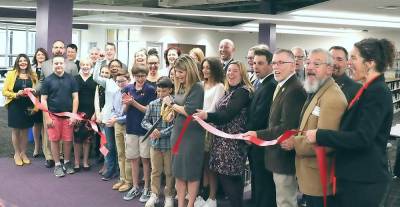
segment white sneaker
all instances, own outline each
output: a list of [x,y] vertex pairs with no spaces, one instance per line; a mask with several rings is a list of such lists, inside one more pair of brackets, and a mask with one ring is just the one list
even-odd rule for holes
[[207,201],[206,201],[204,206],[202,207],[217,207],[217,202],[215,198],[215,200],[208,198]]
[[174,201],[172,197],[171,196],[167,196],[166,198],[165,196],[165,202],[164,207],[174,207]]
[[148,201],[146,202],[145,207],[154,207],[156,203],[157,204],[159,201],[158,196],[154,193],[152,193]]
[[203,207],[206,203],[206,202],[201,196],[197,196],[195,202],[194,203],[194,207]]

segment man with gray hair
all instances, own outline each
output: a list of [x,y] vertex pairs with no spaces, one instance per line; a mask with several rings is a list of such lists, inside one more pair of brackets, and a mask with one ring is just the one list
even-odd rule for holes
[[305,61],[307,57],[306,56],[305,50],[299,47],[293,47],[291,50],[294,55],[296,66],[295,71],[296,69],[296,76],[297,76],[299,80],[303,82],[305,79],[304,61]]
[[[347,102],[343,93],[332,77],[333,65],[333,61],[332,57],[328,51],[321,49],[313,49],[306,63],[306,78],[304,84],[304,88],[307,93],[307,99],[300,114],[301,120],[299,130],[304,131],[317,128],[322,129],[327,129],[338,130],[341,118],[347,107]],[[299,186],[300,192],[303,193],[302,206],[313,207],[319,207],[324,206],[322,185],[320,179],[320,169],[318,168],[316,155],[314,150],[315,144],[308,143],[304,137],[304,133],[300,132],[297,137],[292,137],[281,144],[282,148],[289,151],[294,148],[296,153],[295,159],[296,175]],[[327,206],[331,206],[333,201],[332,192],[332,183],[329,181],[328,186]],[[331,178],[330,169],[333,157],[333,153],[327,153],[326,157],[328,165],[328,178]],[[332,152],[328,148],[327,152]]]
[[233,60],[233,56],[235,51],[235,47],[233,41],[229,39],[224,39],[220,41],[219,46],[219,51],[221,63],[223,64],[223,68],[226,72],[229,65]]

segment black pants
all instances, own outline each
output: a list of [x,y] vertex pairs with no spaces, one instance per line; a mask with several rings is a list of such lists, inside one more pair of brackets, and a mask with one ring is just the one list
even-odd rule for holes
[[335,200],[336,200],[336,205],[342,207],[379,207],[384,198],[384,196],[386,193],[388,185],[388,182],[368,183],[364,183],[351,181],[341,180],[338,179],[337,184],[337,192]]
[[397,145],[396,158],[394,166],[393,174],[398,177],[400,177],[400,140],[397,140]]
[[255,207],[276,207],[276,199],[275,184],[273,178],[273,173],[267,170],[264,165],[264,153],[265,149],[253,145],[250,152],[250,156],[252,160],[250,166],[252,173],[252,190],[254,187],[254,195],[252,195],[253,202],[255,205]]
[[219,174],[217,174],[219,181],[220,179],[221,184],[226,196],[228,196],[229,201],[231,207],[243,207],[243,200],[244,182],[242,176],[231,176]]
[[[311,196],[303,194],[302,201],[302,205],[300,206],[309,207],[322,207],[324,206],[323,197],[317,196]],[[334,202],[334,197],[332,196],[327,196],[327,207],[337,207]]]

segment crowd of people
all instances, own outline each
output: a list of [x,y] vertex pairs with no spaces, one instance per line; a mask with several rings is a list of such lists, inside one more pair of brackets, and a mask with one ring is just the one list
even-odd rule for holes
[[[61,40],[54,41],[50,56],[43,47],[37,49],[31,62],[26,54],[19,54],[12,69],[7,74],[3,89],[8,113],[8,125],[11,129],[15,164],[20,167],[31,163],[26,153],[28,128],[33,127],[35,145],[33,157],[38,157],[40,150],[40,136],[46,167],[54,169],[54,176],[60,177],[91,169],[89,158],[91,145],[96,146],[96,156],[102,156],[98,150],[102,144],[88,121],[81,121],[65,112],[69,112],[97,123],[106,138],[104,164],[99,173],[105,182],[118,176],[118,181],[109,187],[125,194],[121,196],[124,200],[138,199],[147,207],[155,206],[164,197],[164,207],[173,207],[176,193],[178,206],[217,207],[217,192],[224,194],[232,207],[243,207],[244,175],[248,159],[251,171],[251,202],[258,207],[293,207],[297,206],[320,207],[325,205],[345,207],[350,206],[377,207],[383,199],[390,177],[387,168],[386,145],[393,118],[392,95],[385,82],[384,71],[393,64],[395,47],[389,40],[369,38],[355,43],[350,55],[344,47],[332,46],[329,50],[316,48],[307,52],[301,48],[270,50],[267,45],[255,45],[248,50],[247,64],[234,59],[235,45],[230,39],[221,40],[219,47],[219,57],[206,57],[201,49],[195,47],[186,55],[177,47],[169,47],[162,56],[154,50],[141,49],[134,54],[133,67],[128,69],[126,65],[116,58],[116,46],[112,43],[106,43],[104,54],[97,48],[92,48],[87,58],[77,61],[76,56],[78,48],[73,43],[66,46]],[[186,118],[193,116],[210,124],[219,130],[228,134],[241,134],[244,140],[221,137],[208,132],[195,121]],[[287,130],[298,129],[296,134],[279,144],[264,147],[245,140],[257,137],[265,141],[276,140]],[[327,166],[323,170],[318,163],[316,148],[324,149]],[[40,111],[28,97],[28,93],[34,94],[46,110]],[[327,172],[327,190],[320,177],[321,171]],[[172,153],[171,149],[176,142],[180,142],[178,154]],[[160,57],[165,57],[166,68],[160,66]],[[180,141],[182,130],[187,130]],[[142,173],[144,184],[140,183]],[[71,156],[72,148],[74,161]]]

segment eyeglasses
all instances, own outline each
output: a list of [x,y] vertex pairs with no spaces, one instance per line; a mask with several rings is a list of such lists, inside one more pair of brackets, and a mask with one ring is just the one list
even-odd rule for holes
[[307,67],[310,66],[310,65],[316,67],[314,68],[318,68],[325,64],[328,64],[325,62],[306,62],[306,65]]
[[123,83],[127,81],[126,79],[124,80],[116,80],[116,83]]
[[304,56],[294,56],[295,59],[304,59]]
[[134,75],[135,78],[144,78],[148,75]]
[[160,63],[156,62],[150,62],[147,64],[152,65],[158,65]]
[[271,65],[275,65],[280,66],[287,63],[292,63],[294,62],[284,61],[276,61],[278,62],[273,61],[272,63],[271,61]]

